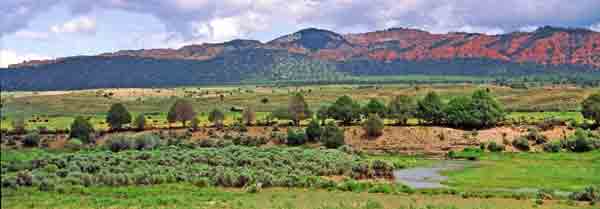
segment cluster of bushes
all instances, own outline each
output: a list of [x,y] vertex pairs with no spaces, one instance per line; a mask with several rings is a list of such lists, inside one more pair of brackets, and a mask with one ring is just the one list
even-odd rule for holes
[[130,136],[122,134],[118,134],[110,137],[105,143],[105,147],[113,152],[118,152],[120,151],[133,149],[140,150],[149,150],[157,148],[161,143],[160,139],[157,135],[151,134],[142,134],[135,136]]
[[600,203],[600,186],[588,186],[590,187],[586,187],[583,191],[571,193],[569,197],[571,200],[582,201],[588,201],[596,203]]
[[[349,124],[360,121],[364,118],[368,119],[365,123],[372,127],[377,127],[377,124],[372,124],[375,120],[374,117],[385,118],[393,120],[400,124],[406,124],[409,118],[416,118],[425,123],[435,125],[445,125],[463,128],[477,128],[494,126],[503,120],[506,114],[502,105],[486,90],[478,90],[473,93],[471,97],[460,97],[452,98],[449,103],[444,103],[440,96],[434,92],[430,92],[426,97],[421,100],[417,101],[408,96],[399,96],[392,99],[388,105],[376,99],[372,99],[365,105],[361,107],[358,102],[354,101],[348,96],[343,96],[339,98],[330,106],[319,109],[316,116],[321,120],[332,119],[338,120],[345,124]],[[378,130],[374,131],[370,129],[366,129],[369,136],[375,136],[379,134]]]
[[[152,151],[143,149],[120,152],[110,152],[102,150],[90,150],[83,152],[56,154],[41,157],[27,161],[3,161],[2,166],[2,187],[36,186],[41,190],[52,190],[55,186],[68,185],[92,186],[99,185],[118,186],[158,184],[180,182],[187,182],[199,185],[212,185],[230,187],[246,187],[260,185],[260,187],[278,186],[287,187],[299,187],[333,185],[337,185],[321,176],[345,176],[357,179],[368,178],[392,178],[393,166],[385,161],[369,161],[358,156],[334,149],[304,149],[292,147],[278,147],[262,148],[230,145],[220,148],[197,148],[191,149],[184,146],[171,146]],[[131,146],[129,139],[117,138],[115,142],[116,149],[122,149],[122,146]]]
[[324,147],[331,148],[338,148],[345,145],[344,134],[344,130],[340,128],[333,122],[329,123],[322,127],[316,120],[312,120],[309,125],[306,129],[299,129],[289,128],[287,132],[287,136],[285,142],[288,146],[295,146],[302,145],[308,142],[318,142],[322,143]]

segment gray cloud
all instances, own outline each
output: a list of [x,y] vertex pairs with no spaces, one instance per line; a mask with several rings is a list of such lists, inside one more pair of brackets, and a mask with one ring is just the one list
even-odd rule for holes
[[26,27],[29,21],[41,13],[45,12],[55,5],[64,4],[76,15],[84,15],[95,9],[115,9],[152,15],[165,24],[167,32],[179,35],[185,40],[209,37],[213,39],[243,36],[251,32],[270,30],[269,26],[276,27],[275,23],[284,23],[298,25],[320,26],[343,31],[384,29],[390,27],[413,27],[438,32],[458,31],[495,33],[512,31],[544,25],[588,28],[600,21],[600,0],[590,0],[567,1],[561,0],[382,0],[259,0],[255,1],[243,0],[224,0],[218,1],[204,0],[35,0],[2,0],[0,4],[0,35],[11,34]]

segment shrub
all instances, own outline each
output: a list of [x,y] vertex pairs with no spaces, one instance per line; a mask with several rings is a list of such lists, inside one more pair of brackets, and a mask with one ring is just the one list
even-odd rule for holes
[[306,135],[308,140],[312,142],[318,141],[322,133],[322,129],[318,121],[314,119],[312,120],[311,120],[306,129]]
[[487,149],[491,152],[501,152],[505,150],[505,146],[503,144],[499,144],[495,142],[490,142],[487,147]]
[[83,142],[80,140],[76,138],[72,138],[65,144],[65,148],[76,151],[79,150],[83,147]]
[[306,136],[305,132],[301,129],[295,130],[291,128],[290,127],[287,131],[287,133],[286,144],[289,146],[296,146],[304,144],[306,141]]
[[397,121],[398,124],[405,125],[407,124],[409,118],[414,117],[416,112],[416,102],[414,97],[403,95],[394,97],[390,102],[388,106],[388,117]]
[[135,142],[135,149],[142,150],[148,150],[156,148],[160,143],[160,139],[157,135],[153,134],[143,134],[139,135],[134,138]]
[[216,127],[221,127],[225,118],[225,114],[219,109],[215,108],[209,113],[208,120],[213,123]]
[[381,117],[385,117],[386,113],[388,112],[387,109],[387,108],[383,102],[377,99],[370,99],[368,103],[363,107],[363,114],[367,115],[371,114],[375,114]]
[[544,144],[543,149],[546,152],[550,152],[555,153],[560,152],[561,148],[561,144],[558,142],[554,142],[552,143],[548,143]]
[[73,122],[70,127],[70,138],[77,138],[81,140],[85,143],[88,144],[93,143],[92,137],[91,135],[94,131],[93,127],[89,121],[83,117],[81,116],[77,116]]
[[109,125],[111,129],[120,129],[123,125],[128,124],[130,123],[132,118],[131,115],[123,104],[119,103],[116,103],[111,106],[107,114],[106,121]]
[[523,151],[529,151],[530,149],[530,147],[528,139],[523,137],[520,137],[512,141],[512,146],[516,148]]
[[600,136],[595,135],[593,132],[584,130],[582,129],[577,129],[573,135],[569,137],[565,145],[565,148],[571,151],[576,152],[585,152],[600,148],[598,146],[600,140]]
[[23,140],[23,146],[28,147],[38,147],[40,143],[41,139],[40,135],[36,132],[34,132],[26,135]]
[[300,93],[296,93],[292,95],[291,95],[289,100],[288,107],[288,112],[291,120],[293,121],[294,125],[298,126],[300,125],[300,121],[311,117],[312,113],[302,94]]
[[528,135],[526,136],[528,140],[536,142],[534,143],[536,144],[544,144],[548,141],[547,137],[539,133],[539,130],[535,128],[530,128],[529,131]]
[[183,99],[179,99],[175,101],[175,102],[170,108],[169,112],[167,114],[167,120],[170,124],[177,121],[181,122],[183,127],[187,126],[186,125],[186,122],[191,120],[196,117],[197,113],[194,110],[192,104],[188,101]]
[[262,189],[262,183],[254,183],[250,184],[245,187],[245,191],[248,193],[259,193]]
[[600,93],[596,93],[596,94],[591,95],[582,102],[582,115],[587,119],[594,120],[596,124],[600,125]]
[[429,92],[422,100],[418,101],[417,105],[417,109],[416,116],[420,119],[428,123],[433,124],[441,124],[445,117],[444,108],[445,110],[445,105],[442,101],[438,94],[434,92]]
[[345,145],[345,140],[344,131],[336,126],[334,122],[329,122],[323,129],[322,135],[321,135],[320,139],[324,146],[331,149],[334,149],[339,147]]
[[53,191],[55,188],[55,183],[51,181],[47,180],[42,180],[44,181],[41,181],[38,187],[39,190],[42,191]]
[[332,118],[337,120],[341,120],[345,124],[349,124],[360,119],[360,115],[361,111],[360,105],[356,102],[352,100],[350,96],[345,95],[340,97],[329,107],[327,111],[328,115]]
[[595,202],[600,201],[600,187],[596,186],[588,186],[590,187],[586,187],[583,191],[577,192],[573,192],[569,197],[569,199],[577,201],[590,201]]
[[364,122],[363,127],[367,136],[372,137],[377,137],[382,135],[383,134],[384,124],[382,119],[376,114],[372,114],[370,115],[369,115],[367,120]]
[[115,135],[110,137],[106,142],[105,146],[110,150],[113,152],[117,152],[134,148],[136,146],[135,145],[132,140],[128,137],[124,135],[118,134],[120,135]]

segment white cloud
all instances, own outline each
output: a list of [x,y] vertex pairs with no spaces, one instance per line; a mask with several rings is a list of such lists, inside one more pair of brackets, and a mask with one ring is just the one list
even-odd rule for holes
[[58,34],[63,33],[77,33],[94,34],[96,31],[96,24],[95,20],[88,17],[81,17],[74,19],[64,23],[60,25],[55,25],[50,28],[50,32],[51,31]]
[[15,36],[19,38],[27,39],[40,40],[45,40],[49,38],[49,34],[45,32],[40,32],[24,30],[20,30],[15,33]]
[[22,62],[30,60],[40,60],[51,59],[51,57],[35,54],[29,53],[21,54],[13,50],[7,49],[3,49],[1,50],[0,51],[0,67],[4,68],[7,67],[12,64],[22,63]]
[[[571,27],[587,27],[600,21],[600,0],[580,0],[573,2],[562,0],[444,0],[377,0],[371,1],[349,0],[171,0],[4,0],[0,2],[0,35],[14,32],[27,27],[30,20],[55,5],[64,5],[76,15],[87,15],[92,11],[103,9],[115,9],[124,11],[150,15],[160,20],[165,26],[167,33],[173,33],[186,41],[199,40],[213,41],[234,38],[243,38],[255,32],[272,31],[276,28],[320,27],[343,32],[371,31],[394,27],[405,27],[418,28],[438,32],[460,31],[493,34],[505,32],[531,30],[536,26],[549,25]],[[93,32],[96,28],[95,20],[83,18],[51,27],[52,32]]]
[[589,29],[597,32],[600,32],[600,22],[598,23],[597,23],[593,25],[590,26]]
[[540,26],[528,25],[527,26],[523,26],[518,29],[518,31],[523,32],[532,32],[538,29],[539,27]]

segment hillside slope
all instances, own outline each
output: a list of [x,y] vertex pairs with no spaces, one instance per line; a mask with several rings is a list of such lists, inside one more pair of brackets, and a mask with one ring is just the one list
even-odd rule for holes
[[302,30],[265,43],[253,40],[234,40],[223,43],[190,45],[177,49],[125,50],[93,56],[60,58],[55,60],[37,60],[14,65],[0,71],[0,87],[4,90],[50,90],[119,87],[143,87],[253,82],[294,81],[334,81],[346,79],[353,76],[418,74],[441,75],[462,75],[481,76],[542,74],[546,73],[577,74],[581,72],[600,72],[600,33],[582,29],[570,29],[550,27],[543,27],[530,33],[518,32],[500,35],[461,33],[435,34],[420,30],[399,28],[365,33],[341,35],[331,31],[312,28]]

